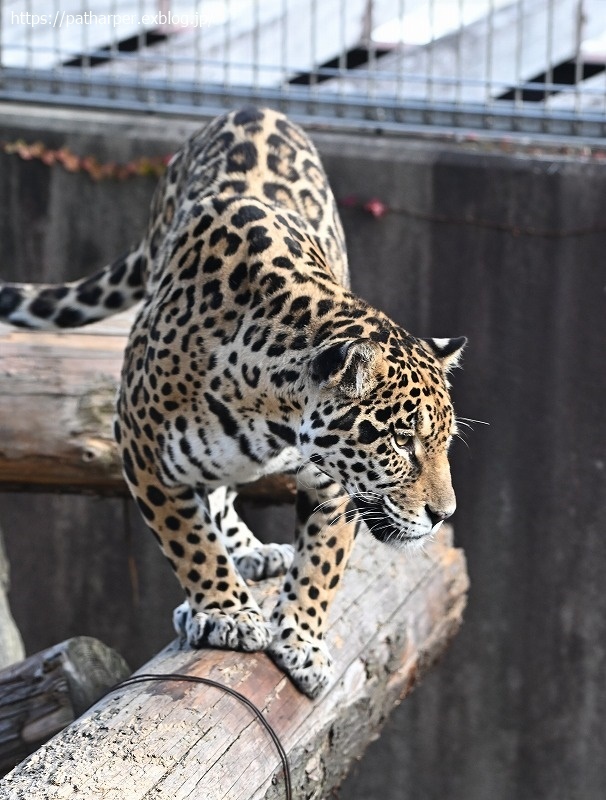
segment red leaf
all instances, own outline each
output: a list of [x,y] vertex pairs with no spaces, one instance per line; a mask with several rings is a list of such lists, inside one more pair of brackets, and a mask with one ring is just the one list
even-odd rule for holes
[[389,210],[386,204],[376,198],[372,198],[363,205],[363,209],[369,213],[375,218],[379,218],[385,215]]

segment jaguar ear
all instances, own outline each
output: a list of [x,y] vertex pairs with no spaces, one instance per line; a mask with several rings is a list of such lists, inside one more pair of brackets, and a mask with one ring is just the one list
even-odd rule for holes
[[333,345],[323,350],[312,359],[310,373],[313,381],[323,388],[337,388],[348,397],[360,399],[368,394],[376,383],[376,372],[375,365],[381,351],[379,345],[368,339],[342,342]]
[[458,365],[464,348],[467,342],[467,337],[458,337],[456,338],[426,338],[421,340],[428,346],[432,353],[441,363],[445,374]]

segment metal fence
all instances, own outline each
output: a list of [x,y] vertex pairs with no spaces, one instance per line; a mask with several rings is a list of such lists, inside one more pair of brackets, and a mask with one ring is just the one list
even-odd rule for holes
[[2,0],[0,49],[0,99],[191,114],[206,113],[244,102],[269,102],[300,118],[313,118],[324,124],[389,129],[465,129],[593,138],[606,138],[606,0],[197,0]]

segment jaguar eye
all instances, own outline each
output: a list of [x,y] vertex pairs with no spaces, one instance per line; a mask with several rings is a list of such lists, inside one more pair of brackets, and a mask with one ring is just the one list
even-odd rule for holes
[[414,435],[414,431],[407,431],[403,432],[395,432],[392,434],[391,441],[395,450],[402,455],[409,456],[413,449]]

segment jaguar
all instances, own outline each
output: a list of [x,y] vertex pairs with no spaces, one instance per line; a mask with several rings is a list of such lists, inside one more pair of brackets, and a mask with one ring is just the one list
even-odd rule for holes
[[[190,645],[266,652],[304,694],[316,698],[331,681],[331,657],[324,640],[330,608],[358,531],[364,526],[379,541],[400,549],[424,541],[456,510],[447,451],[457,428],[449,392],[448,372],[459,362],[465,338],[423,339],[413,336],[350,291],[346,245],[336,203],[315,146],[301,128],[275,110],[247,107],[221,115],[192,136],[170,161],[152,200],[150,220],[144,236],[129,252],[90,277],[59,285],[0,284],[0,318],[14,325],[35,329],[64,329],[88,324],[138,304],[126,350],[117,400],[114,430],[128,487],[184,590],[185,600],[174,612],[175,627]],[[297,487],[294,544],[262,544],[236,511],[237,488],[270,473],[294,473]],[[274,610],[265,618],[251,593],[250,582],[284,575]]]

